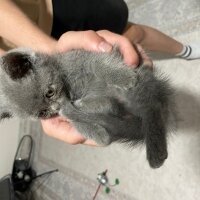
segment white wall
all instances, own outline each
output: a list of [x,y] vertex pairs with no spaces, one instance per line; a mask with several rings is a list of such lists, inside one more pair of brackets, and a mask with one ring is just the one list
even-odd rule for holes
[[0,123],[0,178],[7,174],[11,173],[13,164],[14,157],[18,144],[19,126],[19,121],[17,120],[4,120],[4,121]]

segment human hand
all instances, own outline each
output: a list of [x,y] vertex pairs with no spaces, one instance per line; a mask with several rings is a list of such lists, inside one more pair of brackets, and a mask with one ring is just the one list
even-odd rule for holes
[[72,125],[71,123],[67,121],[68,120],[64,118],[59,116],[60,117],[54,117],[49,119],[41,120],[42,126],[45,133],[50,136],[63,141],[70,144],[84,144],[93,146],[97,146],[97,144],[92,140],[84,138]]
[[125,63],[134,67],[137,67],[139,63],[139,57],[137,51],[133,46],[131,42],[125,37],[111,32],[106,30],[96,31],[71,31],[67,32],[60,37],[57,44],[57,50],[62,52],[71,50],[72,49],[84,49],[89,51],[110,52],[112,49],[113,45],[117,44],[124,58]]
[[0,56],[4,54],[6,52],[4,50],[0,49]]
[[[108,52],[112,51],[112,45],[117,44],[119,47],[121,52],[124,57],[124,61],[129,65],[133,66],[137,66],[139,62],[139,57],[136,50],[133,47],[129,40],[122,36],[110,32],[105,30],[95,32],[93,31],[83,31],[77,32],[71,31],[66,33],[62,35],[57,44],[57,51],[61,52],[68,51],[72,49],[83,49],[91,51]],[[72,144],[81,144],[79,143],[96,146],[98,145],[92,140],[87,139],[82,136],[66,119],[60,117],[56,117],[46,120],[42,120],[42,125],[45,132],[50,136],[66,142]]]

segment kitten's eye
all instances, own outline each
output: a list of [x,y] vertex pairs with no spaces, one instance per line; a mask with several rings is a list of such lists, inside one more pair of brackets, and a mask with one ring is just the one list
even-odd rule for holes
[[51,89],[50,87],[45,95],[47,98],[52,98],[53,97],[55,93],[55,89],[51,87]]

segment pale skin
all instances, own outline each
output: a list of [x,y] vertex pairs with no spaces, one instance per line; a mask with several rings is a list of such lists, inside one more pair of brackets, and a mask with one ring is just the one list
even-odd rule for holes
[[154,28],[143,25],[134,24],[130,22],[129,22],[123,34],[125,37],[129,38],[130,41],[135,44],[135,43],[139,43],[144,49],[153,51],[158,52],[167,53],[173,55],[175,55],[181,52],[183,45],[178,41],[155,29]]
[[[67,51],[73,49],[83,49],[93,51],[99,51],[108,52],[112,50],[112,47],[115,43],[119,46],[125,62],[129,65],[136,67],[139,62],[139,58],[137,52],[132,44],[138,43],[143,45],[145,49],[174,54],[174,55],[182,50],[182,44],[152,28],[140,25],[132,24],[128,24],[123,36],[109,32],[110,31],[103,30],[95,32],[93,31],[81,31],[77,32],[71,31],[63,34],[58,41],[55,40],[46,34],[30,21],[22,11],[10,0],[1,0],[0,13],[0,36],[10,41],[17,46],[24,46],[29,47],[38,51],[42,51],[47,53],[51,53],[59,51]],[[79,143],[96,146],[96,143],[83,137],[67,120],[60,117],[57,117],[52,119],[44,120],[41,122],[44,130],[48,135],[71,144],[79,144]],[[149,58],[144,55],[145,62],[152,62]],[[4,51],[0,49],[0,54],[4,54]],[[139,51],[143,51],[142,50],[139,46]]]
[[[0,15],[0,35],[5,38],[6,38],[10,41],[19,46],[25,46],[29,45],[35,48],[48,51],[53,48],[56,42],[50,37],[45,34],[28,19],[10,0],[1,0]],[[181,51],[184,46],[178,41],[151,27],[143,25],[135,24],[129,22],[126,27],[124,31],[123,35],[130,40],[133,44],[138,43],[142,45],[144,49],[166,53],[170,54],[175,55]]]

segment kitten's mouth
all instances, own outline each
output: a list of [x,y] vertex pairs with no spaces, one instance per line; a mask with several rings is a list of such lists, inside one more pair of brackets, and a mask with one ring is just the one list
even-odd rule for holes
[[49,108],[45,108],[39,111],[41,112],[38,113],[38,117],[43,119],[47,119],[53,117],[58,116],[61,109],[61,105],[59,103],[56,103],[52,104]]
[[59,116],[59,115],[58,111],[57,113],[49,113],[41,112],[39,116],[38,117],[38,118],[43,119],[49,119],[50,118]]
[[50,118],[57,117],[59,116],[59,113],[56,113],[52,114],[48,117],[46,118]]

